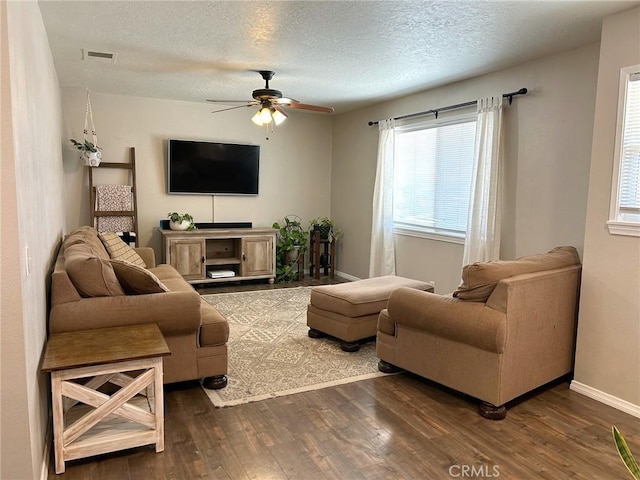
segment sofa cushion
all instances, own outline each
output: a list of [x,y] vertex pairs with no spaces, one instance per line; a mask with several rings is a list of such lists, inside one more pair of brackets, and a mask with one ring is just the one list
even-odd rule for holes
[[167,264],[160,264],[156,266],[149,269],[152,272],[162,281],[164,282],[169,279],[177,279],[181,280],[188,285],[183,276],[178,273],[175,268]]
[[83,226],[74,230],[65,237],[63,244],[64,249],[77,244],[83,244],[90,248],[92,254],[107,261],[110,257],[107,251],[98,236],[98,234],[95,228],[88,226]]
[[580,264],[580,256],[573,246],[563,246],[552,249],[549,253],[527,256],[511,261],[502,261],[478,262],[463,267],[462,276],[462,282],[453,294],[453,296],[467,301],[486,302],[500,280],[517,275],[555,269]]
[[167,278],[161,279],[162,283],[172,292],[183,291],[194,291],[194,288],[186,281],[182,278]]
[[113,259],[110,262],[115,272],[115,274],[126,294],[134,295],[143,294],[161,293],[170,291],[152,272],[140,266],[125,260]]
[[84,297],[117,296],[124,295],[124,292],[109,261],[94,255],[91,247],[85,243],[75,243],[64,249],[65,260],[64,265],[68,275],[79,294]]
[[99,237],[107,251],[111,259],[123,260],[132,263],[141,267],[146,268],[147,266],[145,262],[135,250],[128,245],[115,233],[109,232],[99,233]]

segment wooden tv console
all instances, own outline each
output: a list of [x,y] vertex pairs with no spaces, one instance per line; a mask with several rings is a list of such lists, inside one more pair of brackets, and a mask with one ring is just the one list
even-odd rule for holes
[[190,283],[204,283],[268,279],[270,284],[274,282],[276,273],[276,230],[269,228],[253,228],[219,229],[214,228],[189,231],[160,230],[163,237],[163,250],[164,262],[171,265]]

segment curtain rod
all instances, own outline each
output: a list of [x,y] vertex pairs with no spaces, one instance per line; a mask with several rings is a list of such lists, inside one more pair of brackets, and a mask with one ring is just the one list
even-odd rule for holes
[[[439,112],[462,108],[472,106],[477,104],[476,100],[467,102],[443,107],[405,115],[393,118],[393,120],[398,120],[422,116],[429,114],[434,114],[437,120]],[[512,102],[514,96],[527,94],[527,88],[522,88],[515,92],[506,93],[501,96],[508,99],[510,106]],[[369,126],[377,125],[380,121],[372,121],[368,122]]]

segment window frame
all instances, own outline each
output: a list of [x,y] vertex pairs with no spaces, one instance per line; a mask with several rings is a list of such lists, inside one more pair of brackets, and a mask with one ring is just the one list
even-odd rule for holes
[[[458,244],[464,245],[466,237],[466,229],[463,234],[456,231],[448,231],[442,228],[413,225],[395,221],[393,219],[393,232],[397,235],[415,237]],[[413,120],[406,121],[396,126],[396,141],[398,135],[404,133],[465,123],[477,122],[478,115],[476,111],[472,111],[438,118]],[[475,137],[474,139],[474,152],[475,150]],[[394,162],[398,161],[397,157]]]
[[631,82],[631,75],[640,73],[640,64],[626,67],[620,69],[620,73],[615,143],[612,182],[610,202],[609,218],[606,223],[609,233],[615,235],[640,236],[640,219],[631,221],[621,219],[620,196],[623,148],[623,137],[625,126],[625,116],[627,104],[627,98],[628,86]]

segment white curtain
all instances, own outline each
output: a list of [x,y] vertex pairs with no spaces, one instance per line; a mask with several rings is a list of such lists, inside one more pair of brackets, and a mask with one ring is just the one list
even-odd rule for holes
[[373,199],[373,210],[371,244],[369,272],[369,277],[388,275],[395,275],[395,252],[393,230],[393,185],[395,130],[395,123],[393,119],[379,121],[379,141],[376,176]]
[[478,115],[477,119],[473,175],[468,220],[463,258],[463,265],[498,259],[500,250],[501,170],[501,160],[502,154],[501,141],[502,119],[502,94],[478,100]]

